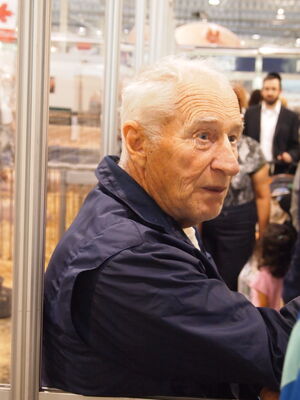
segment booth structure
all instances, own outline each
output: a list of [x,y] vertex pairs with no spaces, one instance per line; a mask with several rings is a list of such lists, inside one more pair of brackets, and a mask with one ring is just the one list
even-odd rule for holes
[[[70,399],[78,399],[83,397],[40,388],[40,373],[43,277],[45,260],[45,234],[48,148],[47,136],[49,116],[49,95],[51,42],[50,38],[51,26],[51,1],[29,0],[15,1],[18,16],[17,31],[17,56],[16,79],[16,127],[14,181],[14,217],[13,280],[12,285],[13,289],[11,337],[11,359],[9,384],[0,384],[0,400]],[[119,90],[120,44],[123,4],[122,0],[105,1],[105,11],[103,101],[101,145],[99,136],[99,156],[110,153],[115,153],[117,148],[117,114]],[[152,0],[150,6],[151,10],[149,14],[151,36],[148,61],[153,61],[167,54],[167,26],[166,22],[171,14],[172,1]],[[136,0],[137,39],[134,51],[136,69],[143,65],[144,53],[143,32],[148,5],[146,0]]]
[[[83,39],[79,36],[73,40],[51,35],[51,0],[14,0],[18,16],[17,29],[10,39],[0,44],[0,52],[13,46],[16,52],[15,81],[15,140],[14,163],[9,181],[13,182],[13,191],[9,195],[14,217],[9,216],[14,232],[11,258],[12,272],[11,356],[8,382],[0,382],[0,400],[61,400],[89,399],[82,396],[64,393],[40,386],[43,274],[48,257],[48,237],[50,231],[51,219],[47,212],[54,204],[58,204],[57,241],[73,217],[67,209],[75,202],[75,212],[79,207],[83,196],[93,183],[92,171],[98,159],[107,154],[116,154],[119,150],[118,113],[120,89],[124,74],[128,77],[145,64],[154,62],[167,55],[181,52],[190,57],[209,57],[221,60],[226,71],[235,80],[243,81],[250,88],[258,87],[267,68],[274,63],[284,63],[285,79],[290,87],[292,100],[293,89],[300,83],[294,76],[300,69],[300,51],[279,49],[232,49],[175,47],[173,0],[135,0],[135,39],[133,43],[121,43],[122,29],[122,17],[125,0],[102,0],[105,11],[105,27],[103,36],[96,40]],[[61,89],[59,85],[62,74],[76,83],[78,98],[75,111],[71,103],[63,107],[56,98]],[[59,58],[55,52],[58,47],[66,49],[71,44],[75,51],[61,57],[60,61],[69,58],[70,68],[59,74]],[[78,50],[96,48],[99,43],[101,64],[93,63],[98,59],[93,52],[85,54],[79,63]],[[63,27],[67,0],[61,0],[61,18]],[[92,137],[94,141],[90,146],[94,151],[87,151],[87,143]],[[83,147],[74,151],[81,135]],[[79,199],[75,196],[78,184],[82,192]],[[90,120],[88,132],[84,128],[86,118]],[[68,193],[69,187],[73,187],[72,200]],[[66,141],[62,140],[66,131],[68,136]],[[81,72],[76,72],[76,64]],[[56,190],[60,197],[56,199]],[[61,136],[57,137],[58,129]]]

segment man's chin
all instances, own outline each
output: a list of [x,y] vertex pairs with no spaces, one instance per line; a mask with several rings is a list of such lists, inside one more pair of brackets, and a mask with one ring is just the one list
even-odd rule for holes
[[265,99],[266,104],[271,106],[275,104],[276,103],[278,99],[272,100]]
[[[186,213],[183,218],[179,219],[180,218],[175,219],[179,224],[181,226],[184,228],[197,225],[215,218],[219,215],[222,209],[223,205],[223,201],[221,201],[217,203],[219,204],[214,203],[214,207],[212,209],[212,204],[208,205],[200,210],[195,210],[194,208],[194,212],[187,215]],[[188,209],[188,206],[185,208]]]
[[212,212],[208,214],[207,213],[207,217],[203,220],[203,222],[211,220],[219,216],[221,212],[222,208],[222,206],[220,206],[220,208],[214,212]]

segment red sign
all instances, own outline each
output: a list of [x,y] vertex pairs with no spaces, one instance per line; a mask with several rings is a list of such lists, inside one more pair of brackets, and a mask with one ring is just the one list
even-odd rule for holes
[[91,49],[92,46],[91,43],[82,42],[78,42],[76,45],[79,50],[87,50]]
[[2,23],[6,23],[7,21],[7,17],[9,17],[13,15],[13,13],[12,11],[8,9],[8,7],[7,3],[3,3],[2,6],[0,3],[0,20]]
[[16,41],[17,35],[16,36],[16,31],[11,29],[0,29],[0,41],[5,42],[12,42]]
[[16,31],[16,24],[17,4],[17,0],[8,0],[5,2],[0,1],[0,41],[7,42],[12,42],[16,41],[17,36]]

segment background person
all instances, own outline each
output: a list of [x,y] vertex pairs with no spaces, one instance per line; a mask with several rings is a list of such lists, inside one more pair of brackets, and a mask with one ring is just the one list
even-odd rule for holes
[[261,240],[259,253],[258,270],[253,278],[251,285],[251,300],[254,305],[258,307],[270,307],[279,310],[283,305],[282,295],[283,287],[283,279],[287,272],[289,267],[296,238],[296,232],[292,225],[287,223],[283,224],[271,223],[267,228]]
[[286,344],[300,305],[300,299],[295,300],[279,313],[268,309],[257,309],[241,295],[230,291],[201,245],[198,250],[183,230],[215,217],[220,211],[232,177],[238,172],[237,142],[243,127],[237,100],[227,79],[202,62],[171,59],[163,61],[141,73],[124,89],[121,113],[124,145],[120,161],[114,157],[105,157],[97,168],[98,185],[88,196],[77,217],[56,248],[45,275],[44,329],[42,371],[44,385],[90,396],[169,396],[226,397],[255,398],[264,385],[278,390]]
[[255,105],[259,105],[261,103],[262,99],[261,91],[260,89],[256,89],[251,92],[250,97],[248,103],[248,107],[254,106]]
[[275,73],[269,73],[264,79],[261,93],[263,99],[262,104],[248,108],[244,116],[245,125],[244,134],[260,142],[263,153],[267,161],[271,163],[275,160],[280,163],[275,163],[274,174],[294,172],[295,168],[292,164],[299,160],[299,145],[298,138],[299,122],[297,114],[290,110],[282,106],[280,99],[281,91],[281,78],[279,74]]

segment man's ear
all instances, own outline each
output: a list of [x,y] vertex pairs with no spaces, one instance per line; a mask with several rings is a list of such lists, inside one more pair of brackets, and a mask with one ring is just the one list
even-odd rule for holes
[[146,159],[146,146],[145,146],[147,138],[138,122],[134,121],[127,121],[123,126],[123,134],[125,143],[129,157],[141,167],[143,167],[145,163]]

